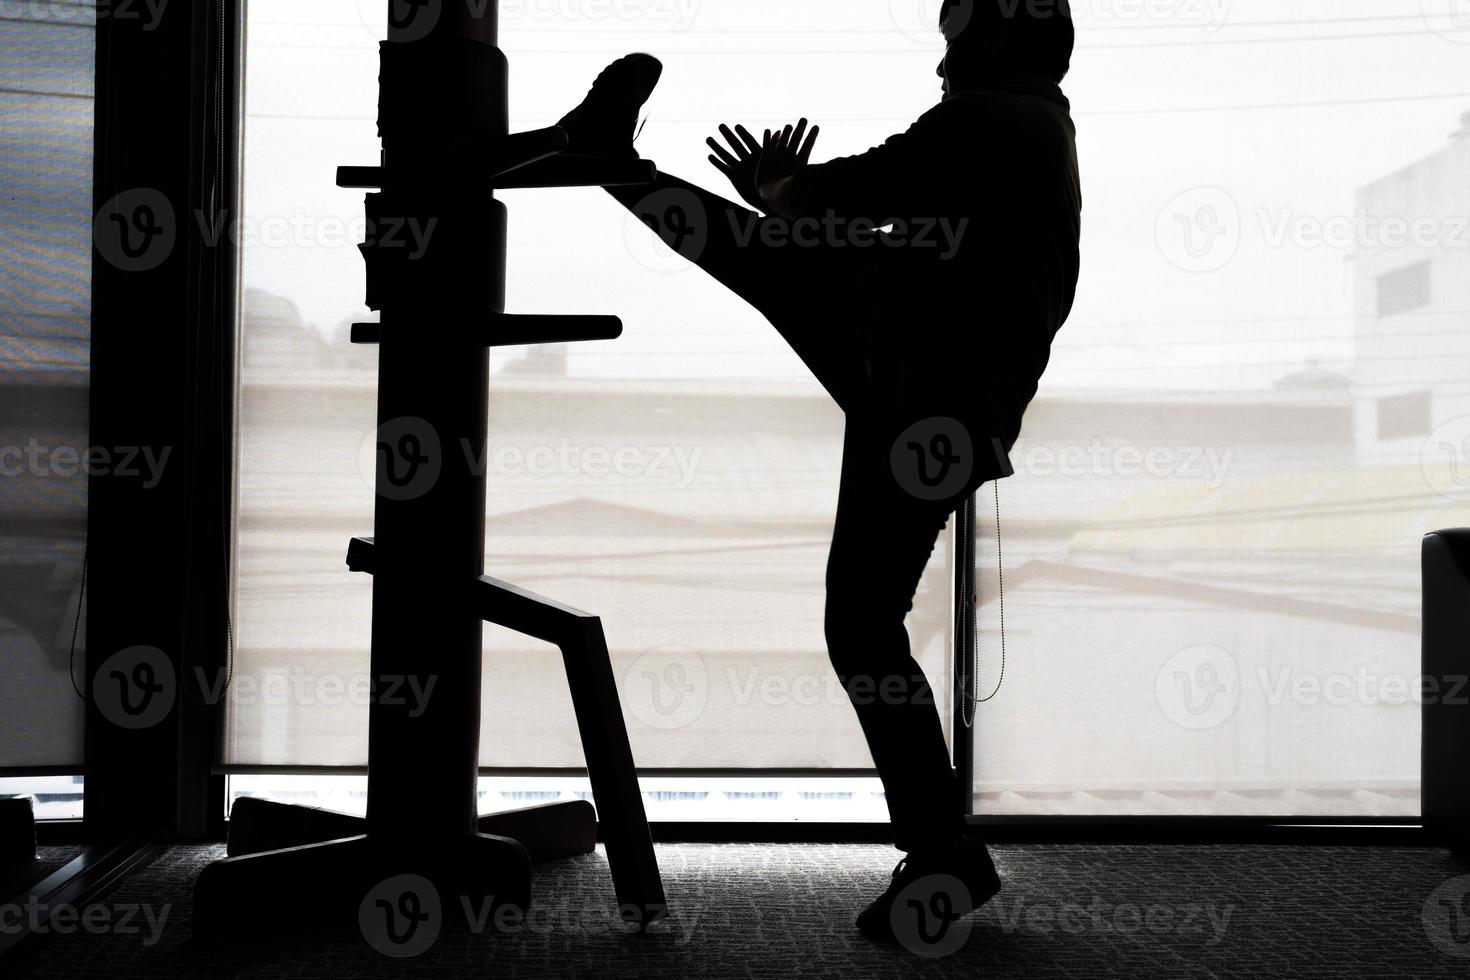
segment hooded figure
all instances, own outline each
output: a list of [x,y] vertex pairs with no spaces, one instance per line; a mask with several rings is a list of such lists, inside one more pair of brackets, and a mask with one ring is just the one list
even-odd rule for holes
[[[720,127],[728,148],[711,137],[712,161],[754,211],[666,173],[651,186],[607,189],[674,249],[764,314],[819,379],[847,415],[838,503],[826,578],[826,638],[831,661],[852,703],[882,781],[898,848],[906,852],[887,890],[860,913],[856,925],[871,938],[892,941],[911,905],[898,896],[941,880],[959,883],[947,906],[960,915],[998,893],[1000,882],[984,846],[966,837],[961,801],[932,687],[911,654],[904,621],[935,544],[949,517],[983,482],[1011,474],[1008,453],[1049,359],[1051,341],[1070,311],[1077,281],[1081,202],[1074,129],[1059,83],[1069,67],[1074,32],[1066,0],[949,0],[942,6],[944,98],[908,129],[863,154],[809,164],[817,129],[803,121],[759,140],[743,127]],[[629,157],[641,107],[660,77],[661,65],[649,55],[630,55],[604,70],[585,101],[562,120],[572,152]]]

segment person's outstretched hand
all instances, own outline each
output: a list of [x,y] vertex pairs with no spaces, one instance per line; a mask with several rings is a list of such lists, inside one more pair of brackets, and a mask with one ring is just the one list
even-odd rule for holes
[[719,127],[720,133],[729,144],[728,150],[713,137],[707,138],[707,145],[714,151],[708,160],[727,177],[742,200],[758,210],[766,211],[766,205],[758,193],[756,177],[762,150],[762,146],[743,125],[737,124],[733,132],[729,126],[723,124]]
[[795,127],[788,125],[779,132],[766,131],[756,168],[755,179],[757,191],[766,211],[786,217],[791,217],[790,192],[793,180],[808,163],[821,127],[815,125],[807,132],[808,121],[803,117]]

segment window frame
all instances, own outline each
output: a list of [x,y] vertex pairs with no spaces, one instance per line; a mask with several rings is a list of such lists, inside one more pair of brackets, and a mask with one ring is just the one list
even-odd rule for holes
[[[219,482],[167,488],[172,500],[233,542],[238,252],[226,236],[212,249],[191,226],[178,256],[155,272],[128,277],[106,270],[94,287],[94,324],[130,323],[130,311],[143,302],[159,308],[153,343],[101,331],[94,339],[94,371],[104,382],[93,395],[93,418],[109,431],[188,416],[164,410],[187,406],[206,418],[208,430],[231,436],[211,455],[200,431],[170,420],[166,431],[191,446],[202,469],[221,475]],[[216,174],[232,208],[239,208],[244,6],[240,0],[217,0],[191,8],[187,31],[174,24],[150,35],[124,19],[99,20],[97,202],[151,179],[181,200],[200,201],[202,171]],[[172,829],[189,838],[220,839],[223,835],[224,778],[219,766],[223,711],[182,702],[174,724],[145,735],[118,732],[89,710],[87,746],[88,826],[100,835],[114,819]],[[1270,840],[1323,843],[1424,841],[1414,820],[1367,818],[1289,819],[1266,817],[989,817],[970,815],[970,823],[993,840],[1112,839],[1143,842]],[[169,596],[147,614],[154,626],[188,642],[191,659],[178,667],[229,667],[228,605],[233,576],[189,530],[188,524],[155,505],[164,533],[150,532],[159,567],[203,569],[196,589]],[[659,840],[883,840],[885,824],[775,825],[712,822],[694,825],[654,824]],[[96,521],[89,515],[89,537],[98,547],[137,547],[138,523],[117,517],[126,496],[117,486],[95,481]],[[962,705],[955,698],[952,751],[967,813],[976,747],[961,720]],[[208,123],[209,49],[217,42],[226,55],[223,127]],[[89,618],[88,649],[99,653],[124,638],[103,601]],[[98,562],[91,585],[96,595],[109,582],[124,585],[139,572],[137,561]],[[156,356],[174,347],[202,354],[208,375],[186,375],[174,359]],[[117,381],[127,377],[152,379],[163,393],[141,406]],[[975,551],[973,539],[957,543],[956,576]],[[186,397],[180,379],[204,382]],[[201,149],[210,135],[218,138],[219,152]],[[971,637],[955,636],[956,651],[971,644]]]

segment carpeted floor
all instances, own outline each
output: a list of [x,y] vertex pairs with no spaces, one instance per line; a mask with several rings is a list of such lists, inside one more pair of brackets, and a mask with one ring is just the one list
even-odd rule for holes
[[82,846],[43,846],[38,848],[34,862],[17,867],[0,871],[0,902],[6,896],[10,896],[32,886],[82,853]]
[[[674,916],[645,935],[631,934],[617,921],[605,863],[600,854],[541,867],[536,886],[537,910],[518,928],[473,933],[447,901],[431,947],[411,958],[389,958],[355,933],[280,946],[261,934],[224,953],[190,943],[190,889],[200,867],[223,852],[213,847],[176,847],[128,881],[104,902],[114,924],[131,905],[133,931],[100,929],[47,938],[17,964],[12,976],[29,978],[298,977],[798,977],[862,978],[913,975],[944,977],[1464,977],[1470,974],[1470,870],[1437,850],[1195,846],[1005,846],[992,849],[1007,886],[990,905],[921,954],[870,945],[851,929],[852,914],[884,885],[896,854],[890,847],[842,845],[662,845],[659,855]],[[283,916],[311,904],[309,881],[283,887]]]

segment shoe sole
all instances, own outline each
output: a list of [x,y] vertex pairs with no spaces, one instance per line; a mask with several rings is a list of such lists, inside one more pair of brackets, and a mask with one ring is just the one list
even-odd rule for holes
[[[625,56],[609,65],[595,81],[583,102],[559,120],[557,126],[574,127],[589,101],[603,111],[610,108],[639,109],[648,100],[660,80],[663,67],[661,62],[651,55],[639,53]],[[615,83],[608,81],[610,76],[618,79],[615,92],[598,91]]]
[[626,56],[613,64],[610,68],[621,66],[620,72],[628,75],[627,81],[635,84],[626,86],[624,91],[631,91],[638,95],[637,104],[641,105],[649,98],[660,80],[663,68],[662,63],[654,56],[640,53]]

